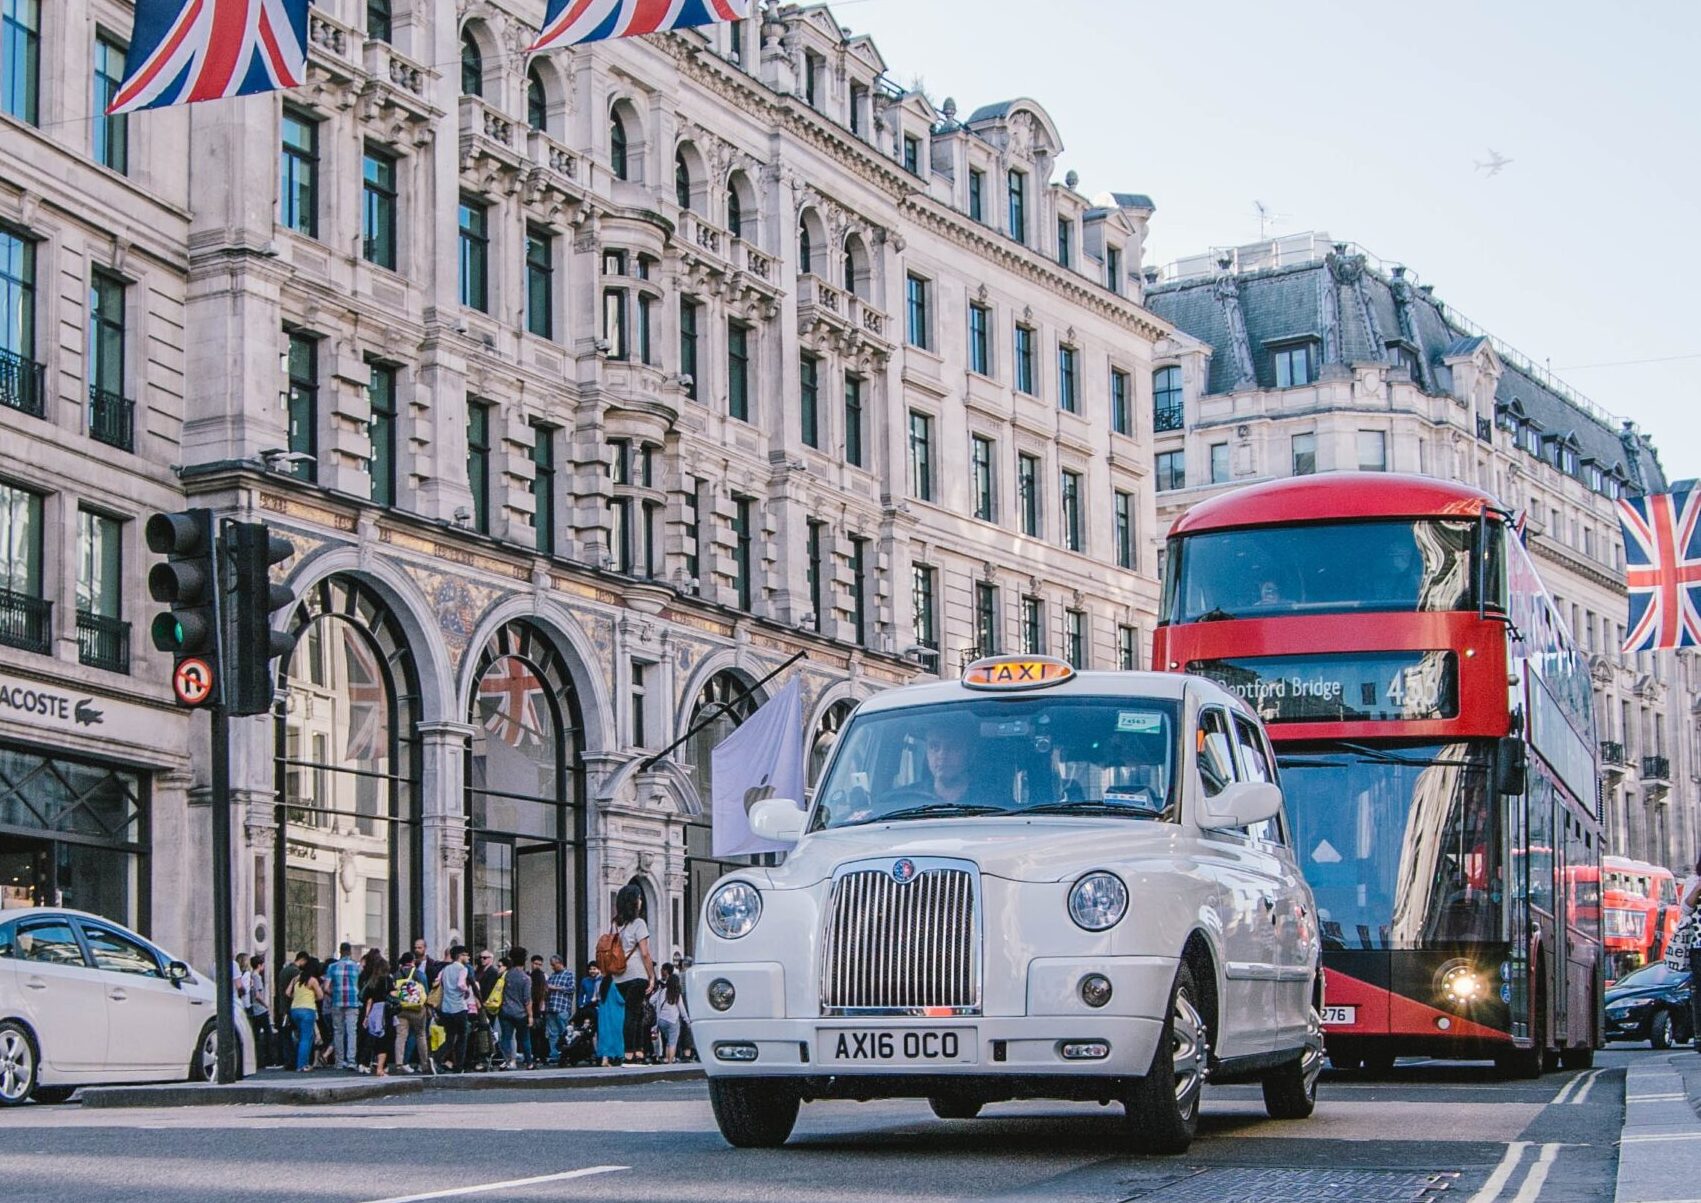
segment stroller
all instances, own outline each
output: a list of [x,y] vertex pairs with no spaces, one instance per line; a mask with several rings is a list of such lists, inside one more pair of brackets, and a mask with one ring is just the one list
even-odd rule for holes
[[465,1070],[487,1072],[496,1068],[497,1058],[492,1023],[482,1008],[469,1014],[466,1045]]
[[597,1021],[595,1007],[584,1007],[574,1014],[561,1038],[557,1065],[562,1068],[575,1067],[594,1064],[596,1060],[595,1048]]

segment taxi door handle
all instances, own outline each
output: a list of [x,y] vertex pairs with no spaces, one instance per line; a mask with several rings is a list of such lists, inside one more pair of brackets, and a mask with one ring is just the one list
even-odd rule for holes
[[114,988],[109,991],[109,998],[115,1001],[123,1001],[127,1000],[127,993],[121,988]]
[[25,983],[26,987],[35,990],[43,990],[47,988],[46,982],[38,977],[28,979]]

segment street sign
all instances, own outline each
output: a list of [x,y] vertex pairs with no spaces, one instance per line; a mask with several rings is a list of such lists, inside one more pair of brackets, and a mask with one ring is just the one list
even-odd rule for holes
[[185,705],[197,706],[207,701],[212,692],[214,680],[212,668],[206,660],[199,658],[188,658],[177,665],[173,678],[173,687],[178,700]]

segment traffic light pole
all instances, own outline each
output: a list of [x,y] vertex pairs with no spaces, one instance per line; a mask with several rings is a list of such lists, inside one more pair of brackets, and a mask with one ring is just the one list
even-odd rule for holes
[[217,986],[217,1082],[223,1084],[238,1081],[240,1064],[234,1014],[232,884],[232,838],[230,808],[230,721],[223,704],[211,708],[212,736],[212,833],[214,957]]

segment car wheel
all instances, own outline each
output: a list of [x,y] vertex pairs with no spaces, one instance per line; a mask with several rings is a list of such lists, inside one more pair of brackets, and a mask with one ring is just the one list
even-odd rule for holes
[[78,1088],[74,1086],[42,1086],[38,1085],[30,1095],[36,1103],[52,1105],[67,1103]]
[[1200,1101],[1207,1070],[1209,1049],[1207,1027],[1195,1005],[1196,989],[1190,967],[1183,962],[1172,987],[1169,1011],[1147,1074],[1137,1082],[1125,1101],[1127,1131],[1131,1142],[1138,1151],[1156,1154],[1178,1154],[1186,1151],[1197,1130]]
[[1650,1044],[1653,1049],[1660,1050],[1668,1049],[1672,1042],[1672,1020],[1670,1012],[1662,1009],[1656,1012],[1650,1022]]
[[1306,1049],[1302,1056],[1264,1077],[1262,1087],[1267,1113],[1272,1119],[1305,1119],[1313,1114],[1316,1102],[1316,1088],[1323,1061],[1323,1037],[1321,1020],[1316,1008],[1312,1007],[1309,1011]]
[[937,1118],[948,1120],[966,1120],[976,1118],[984,1105],[976,1100],[953,1096],[930,1096],[927,1102]]
[[0,1106],[15,1106],[24,1103],[37,1088],[38,1059],[35,1046],[27,1030],[14,1021],[0,1022]]
[[1560,1058],[1562,1067],[1567,1070],[1585,1070],[1593,1067],[1596,1051],[1592,1048],[1583,1048],[1568,1048],[1561,1051]]
[[781,1082],[759,1079],[711,1079],[709,1083],[710,1102],[721,1134],[728,1143],[738,1148],[768,1148],[782,1146],[792,1132],[802,1102],[795,1090]]
[[196,1082],[211,1082],[217,1077],[218,1041],[216,1020],[209,1020],[202,1029],[193,1052],[189,1068],[189,1080]]

